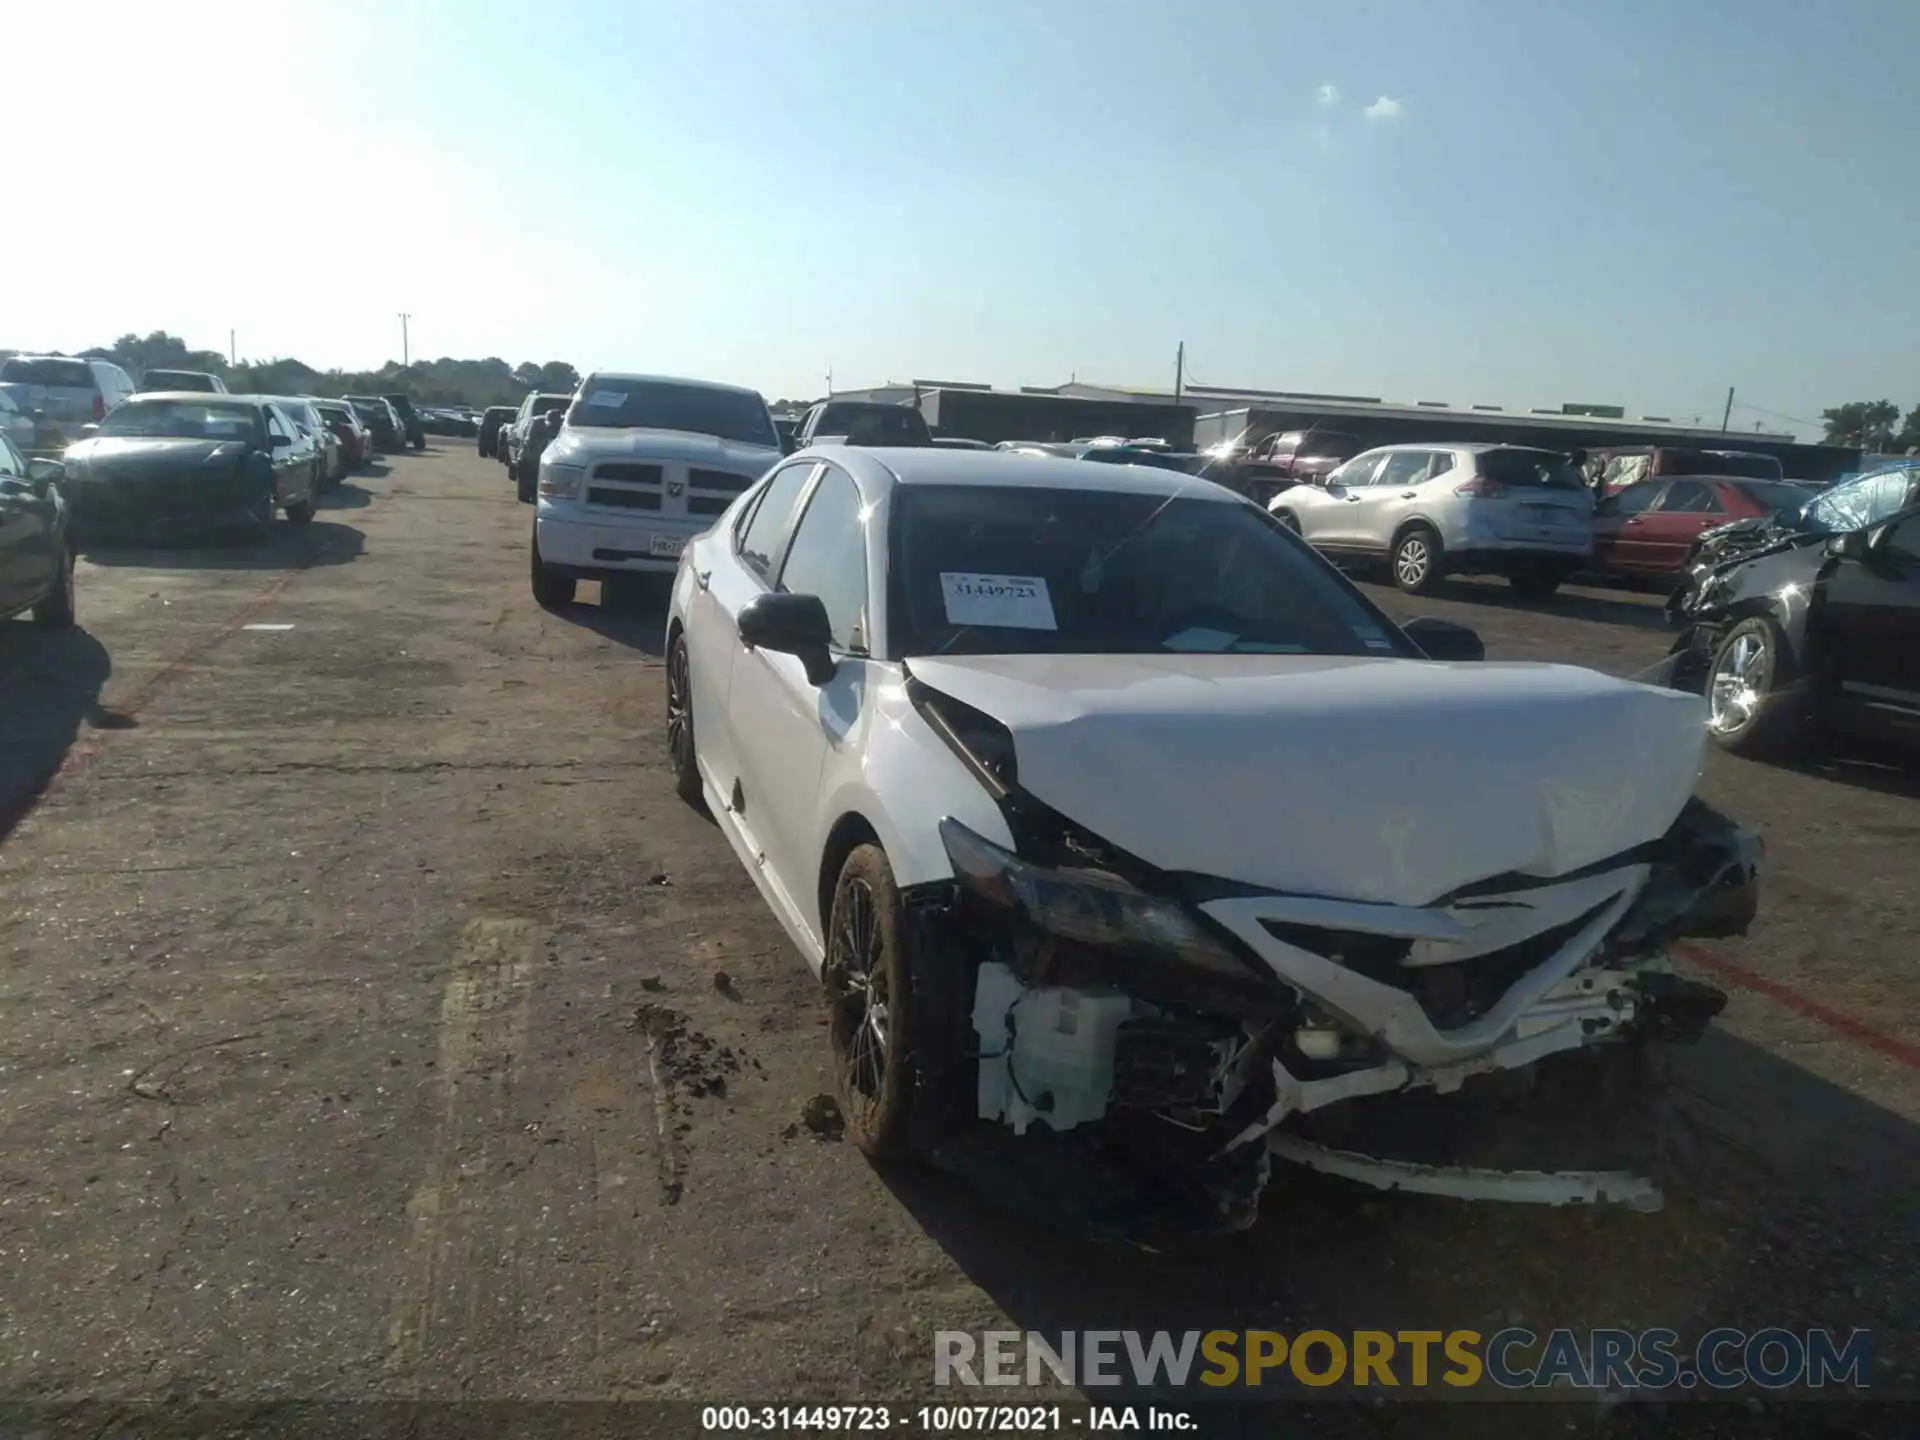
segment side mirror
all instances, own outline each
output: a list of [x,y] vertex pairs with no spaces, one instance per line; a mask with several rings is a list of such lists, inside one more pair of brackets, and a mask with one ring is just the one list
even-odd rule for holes
[[27,477],[30,485],[36,496],[44,498],[51,486],[65,478],[65,467],[60,461],[43,457],[33,459],[28,462]]
[[1826,548],[1829,555],[1857,560],[1866,558],[1870,548],[1869,536],[1863,531],[1855,531],[1832,535],[1828,540]]
[[282,434],[269,436],[269,448],[275,450],[287,448],[292,445],[292,437]]
[[819,686],[831,679],[837,669],[830,653],[831,623],[820,597],[808,594],[766,593],[749,600],[738,615],[738,634],[746,646],[795,655],[803,662],[809,683]]
[[781,435],[780,440],[780,447],[783,454],[791,455],[797,452],[798,444],[796,437],[789,435]]
[[98,430],[98,423],[89,423],[81,426],[81,433],[83,437],[90,437],[96,434]]
[[1470,627],[1435,617],[1420,617],[1411,620],[1401,627],[1403,632],[1429,659],[1445,661],[1480,661],[1485,659],[1484,645],[1477,633]]

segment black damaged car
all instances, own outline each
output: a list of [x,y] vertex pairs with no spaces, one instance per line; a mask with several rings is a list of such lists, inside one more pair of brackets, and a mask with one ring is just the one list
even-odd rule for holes
[[1920,463],[1877,471],[1818,494],[1803,506],[1765,519],[1741,521],[1703,535],[1683,585],[1669,604],[1670,615],[1685,628],[1666,663],[1670,683],[1706,695],[1711,738],[1725,750],[1756,756],[1784,754],[1806,741],[1840,737],[1920,743]]
[[135,396],[112,411],[63,457],[65,493],[81,543],[137,543],[236,532],[263,539],[278,509],[297,525],[312,521],[314,509],[312,452],[295,444],[296,425],[273,401],[257,396],[162,393]]

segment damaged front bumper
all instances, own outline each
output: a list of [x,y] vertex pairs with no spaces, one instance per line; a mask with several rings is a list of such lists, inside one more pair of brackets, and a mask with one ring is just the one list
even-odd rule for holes
[[[977,1070],[975,1117],[1022,1136],[1035,1129],[1091,1143],[1114,1135],[1149,1167],[1209,1165],[1216,1224],[1251,1224],[1269,1155],[1394,1190],[1552,1203],[1614,1201],[1652,1209],[1659,1194],[1633,1175],[1491,1171],[1377,1159],[1312,1145],[1290,1123],[1334,1106],[1422,1089],[1445,1096],[1476,1076],[1521,1069],[1563,1052],[1648,1040],[1692,1042],[1725,1004],[1723,993],[1674,973],[1666,948],[1675,938],[1743,934],[1756,909],[1758,840],[1695,799],[1661,839],[1575,874],[1548,880],[1504,876],[1419,908],[1237,890],[1196,894],[1179,876],[1148,889],[1133,861],[1113,871],[1033,866],[949,820],[941,827],[958,879],[958,926],[976,963],[970,1016]],[[1178,1137],[1180,1153],[1156,1159],[1157,1140]]]

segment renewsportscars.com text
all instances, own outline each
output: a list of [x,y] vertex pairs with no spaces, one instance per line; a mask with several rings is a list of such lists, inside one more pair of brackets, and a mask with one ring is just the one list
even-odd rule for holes
[[1476,1330],[1236,1331],[935,1332],[933,1349],[935,1386],[1194,1387],[1213,1390],[1343,1386],[1410,1390],[1526,1389],[1624,1390],[1869,1387],[1872,1379],[1872,1335],[1866,1330],[1713,1329],[1689,1343],[1673,1330],[1555,1329],[1542,1334],[1512,1326],[1486,1335]]

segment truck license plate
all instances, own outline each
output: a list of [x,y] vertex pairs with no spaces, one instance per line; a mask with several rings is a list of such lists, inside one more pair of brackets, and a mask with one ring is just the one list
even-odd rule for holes
[[677,557],[681,552],[685,543],[684,537],[656,534],[650,537],[649,553],[655,557]]

